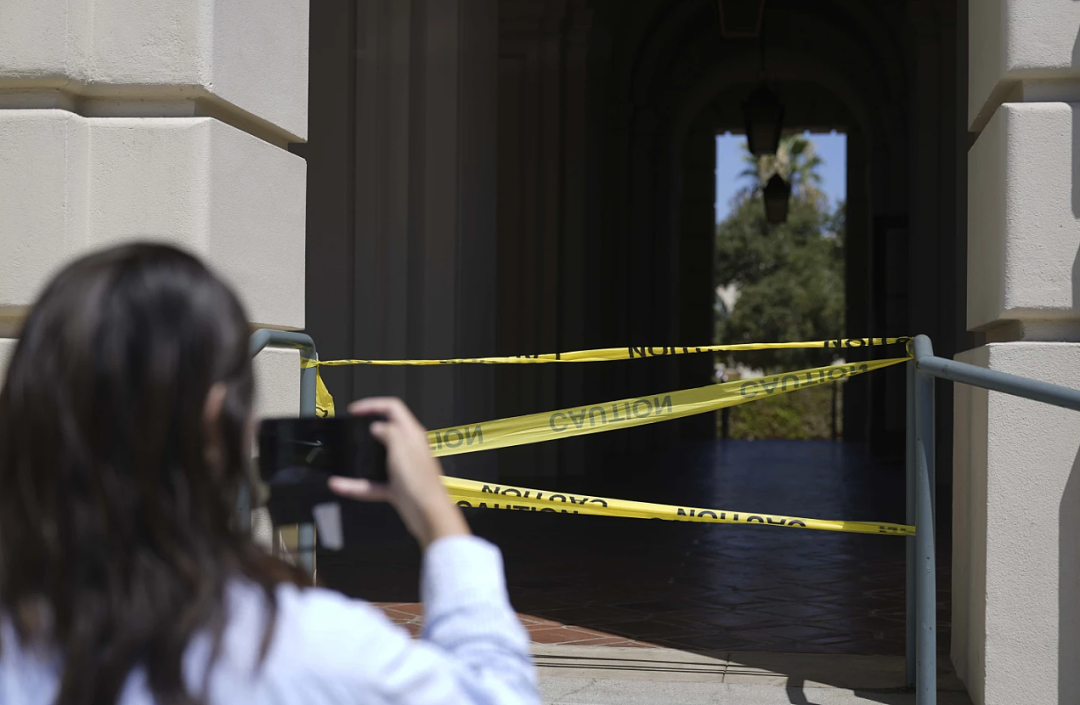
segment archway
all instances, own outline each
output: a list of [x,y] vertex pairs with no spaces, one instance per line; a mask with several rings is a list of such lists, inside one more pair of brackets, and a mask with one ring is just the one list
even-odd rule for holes
[[[418,355],[436,343],[463,354],[516,354],[626,345],[682,345],[711,339],[711,255],[714,221],[710,188],[702,186],[714,131],[742,127],[738,106],[761,72],[759,40],[722,37],[715,0],[509,0],[462,4],[458,15],[424,0],[401,0],[394,15],[365,14],[362,62],[351,105],[359,112],[357,140],[380,158],[356,151],[354,168],[363,172],[347,211],[375,224],[354,233],[366,256],[355,259],[356,307],[384,296],[389,303],[348,321],[358,342],[339,356],[375,356],[368,343],[383,344],[388,356]],[[962,341],[963,268],[956,130],[958,105],[942,101],[957,80],[955,6],[952,2],[871,3],[860,0],[766,0],[764,25],[766,70],[788,108],[791,127],[843,127],[848,135],[848,334],[862,336],[929,332],[942,355],[951,355]],[[661,481],[677,471],[698,482],[783,483],[781,475],[740,474],[751,460],[720,459],[726,472],[715,475],[717,455],[680,456],[679,442],[712,435],[712,420],[702,418],[498,453],[496,463],[463,456],[453,472],[529,485],[645,499],[668,499]],[[427,386],[421,376],[353,377],[356,393],[388,390],[413,395],[432,418],[465,412],[500,417],[707,384],[712,377],[708,359],[503,371],[472,386],[464,375]],[[632,590],[633,553],[619,537],[640,530],[614,520],[556,519],[501,513],[475,517],[478,529],[505,545],[512,584],[524,591],[606,583]],[[844,406],[863,423],[848,422],[851,453],[817,459],[850,489],[899,477],[865,461],[864,447],[887,453],[902,433],[902,388],[886,373]],[[692,528],[651,525],[641,542],[657,546],[658,576],[681,565],[663,550],[694,546]],[[413,579],[357,576],[339,575],[357,593],[386,597]],[[370,530],[358,552],[380,562],[394,539]],[[941,477],[947,477],[949,399],[939,395]],[[856,511],[870,519],[879,507],[801,503],[792,512]],[[723,555],[688,549],[701,576],[724,563]],[[409,100],[385,101],[385,86],[401,84]],[[342,337],[323,308],[315,310],[331,336]],[[380,269],[384,261],[406,276],[397,280]],[[327,80],[323,100],[337,95],[338,84]],[[366,591],[364,579],[378,582],[379,591]],[[676,455],[647,462],[671,447]],[[348,77],[353,55],[342,51]],[[435,80],[454,70],[455,83]],[[783,503],[774,491],[761,499]],[[376,290],[382,280],[395,295]]]

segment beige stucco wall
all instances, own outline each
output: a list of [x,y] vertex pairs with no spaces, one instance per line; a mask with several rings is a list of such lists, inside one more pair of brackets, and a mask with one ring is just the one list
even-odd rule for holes
[[253,370],[256,383],[254,410],[257,418],[295,416],[299,415],[300,377],[300,359],[299,352],[294,350],[266,348],[253,361]]
[[[956,385],[954,467],[953,658],[976,703],[1080,703],[1080,673],[1075,666],[1080,649],[1080,415],[1028,400]],[[957,356],[963,362],[1080,389],[1080,344],[1016,342],[984,346]]]
[[307,136],[308,0],[5,0],[0,6],[0,107],[60,104],[95,114],[161,114],[174,115],[221,114],[229,120],[247,120],[279,141],[302,141]]
[[[986,483],[987,391],[965,385],[955,385],[954,393],[952,606],[951,657],[961,679],[965,682],[974,701],[983,703],[985,668],[985,610],[980,608],[985,602]],[[988,366],[988,347],[982,347],[956,356],[959,361],[984,367]]]
[[72,258],[87,251],[128,239],[145,238],[171,242],[198,254],[227,278],[239,290],[254,324],[301,329],[304,325],[304,248],[306,163],[299,157],[212,118],[84,118],[67,110],[0,110],[0,215],[0,294],[0,326],[16,323],[47,277]]
[[[1076,118],[1080,103],[1080,3],[1051,0],[971,0],[969,7],[969,126],[980,133],[968,154],[968,244],[967,321],[969,329],[984,331],[992,344],[964,352],[957,359],[988,368],[1080,388],[1080,121]],[[955,384],[952,657],[976,705],[1080,702],[1080,489],[1080,414]]]
[[[21,320],[48,278],[68,261],[92,249],[138,238],[174,243],[200,256],[239,292],[253,325],[287,329],[304,328],[306,161],[288,151],[288,145],[307,137],[309,0],[5,0],[0,3],[0,373],[5,367]],[[299,404],[299,353],[269,348],[255,359],[257,415],[296,415]]]
[[[1080,79],[1080,66],[1078,62],[1077,29],[1080,25],[1080,2],[1054,0],[969,0],[969,85],[968,89],[969,123],[975,131],[980,130],[990,120],[997,105],[1014,98],[1018,82],[1029,82],[1029,89],[1042,82]],[[1044,86],[1048,94],[1059,93],[1064,86]],[[1072,100],[1080,100],[1080,91],[1068,87]]]
[[2,385],[2,381],[6,376],[7,367],[11,356],[13,354],[17,340],[10,338],[0,338],[0,385]]
[[132,239],[166,240],[198,254],[238,290],[254,325],[291,329],[304,328],[306,161],[288,151],[287,143],[307,138],[308,1],[300,0],[10,0],[0,4],[0,231],[0,336],[11,336],[44,282],[67,262],[89,250]]
[[1073,157],[1080,128],[1075,117],[1080,105],[1055,101],[1001,104],[969,152],[969,212],[968,271],[975,274],[968,279],[967,318],[970,330],[987,329],[1006,321],[1024,321],[1030,324],[1080,322],[1080,263],[1076,260],[1080,242],[1080,193],[1076,192],[1074,175],[1080,167]]

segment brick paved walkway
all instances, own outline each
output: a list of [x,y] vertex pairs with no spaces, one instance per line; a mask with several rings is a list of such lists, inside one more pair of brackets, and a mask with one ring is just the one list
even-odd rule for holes
[[[767,651],[896,655],[904,651],[904,539],[765,527],[701,525],[626,519],[476,510],[469,518],[476,532],[498,543],[505,553],[511,597],[535,643],[555,644],[657,646],[687,650]],[[903,474],[901,468],[870,462],[859,449],[831,443],[758,441],[688,445],[664,456],[636,481],[597,479],[594,486],[556,488],[632,499],[818,518],[903,521]],[[343,554],[320,556],[320,578],[328,584],[379,602],[391,618],[417,633],[421,616],[416,594],[418,553],[401,533],[388,541],[367,541]],[[941,546],[939,565],[939,648],[948,647],[949,559],[947,546]]]

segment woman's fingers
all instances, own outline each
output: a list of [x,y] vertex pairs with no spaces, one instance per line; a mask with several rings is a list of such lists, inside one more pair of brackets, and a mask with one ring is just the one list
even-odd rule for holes
[[441,536],[468,534],[469,530],[460,509],[452,502],[440,480],[441,466],[432,456],[426,431],[400,399],[392,398],[371,398],[355,402],[349,406],[349,412],[355,416],[382,417],[371,421],[371,435],[384,444],[387,452],[388,485],[377,485],[369,481],[343,477],[331,477],[330,488],[339,495],[365,501],[390,500],[411,533],[425,546]]
[[371,423],[369,430],[372,436],[376,439],[385,444],[389,435],[391,432],[391,427],[389,423],[380,421]]
[[375,415],[381,415],[390,420],[400,421],[409,418],[411,414],[400,399],[389,397],[373,397],[352,402],[349,407],[349,412],[354,415],[368,416]]
[[332,476],[328,483],[331,490],[341,496],[360,501],[388,501],[390,496],[388,486],[374,483],[368,480],[338,476]]
[[403,425],[412,429],[425,430],[405,404],[399,398],[385,397],[376,397],[355,401],[348,408],[350,414],[358,416],[381,416],[388,422]]

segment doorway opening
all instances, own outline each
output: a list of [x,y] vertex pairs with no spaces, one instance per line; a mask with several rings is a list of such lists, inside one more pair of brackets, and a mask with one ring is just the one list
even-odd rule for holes
[[[716,198],[714,335],[716,344],[821,340],[844,338],[847,135],[833,130],[829,132],[797,132],[784,136],[775,155],[756,157],[750,153],[745,136],[724,132],[716,136]],[[717,432],[721,439],[840,440],[843,436],[842,394],[839,385],[826,385],[724,410],[718,415]],[[844,362],[843,354],[828,350],[782,350],[717,354],[714,365],[717,381],[730,381]],[[766,195],[766,187],[776,174],[791,191],[785,202]]]

